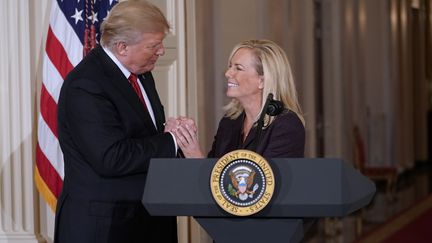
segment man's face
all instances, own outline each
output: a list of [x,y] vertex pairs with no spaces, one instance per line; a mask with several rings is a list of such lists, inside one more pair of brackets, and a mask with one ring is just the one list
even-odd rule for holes
[[135,44],[131,45],[126,44],[125,51],[121,61],[126,68],[133,73],[137,74],[141,74],[150,71],[154,69],[157,59],[165,53],[165,49],[163,44],[163,40],[165,37],[165,33],[161,32],[155,33],[143,33],[141,41]]

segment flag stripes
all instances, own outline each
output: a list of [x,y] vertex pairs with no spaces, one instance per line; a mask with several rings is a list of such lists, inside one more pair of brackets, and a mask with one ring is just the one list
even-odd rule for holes
[[46,49],[46,52],[50,60],[54,65],[57,69],[63,79],[64,79],[69,72],[73,69],[73,67],[68,58],[68,55],[61,44],[53,33],[51,29],[52,28],[49,28],[48,33]]

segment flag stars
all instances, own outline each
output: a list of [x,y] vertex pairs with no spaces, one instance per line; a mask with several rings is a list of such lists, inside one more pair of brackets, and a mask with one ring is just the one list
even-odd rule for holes
[[108,16],[110,11],[107,11],[106,15],[103,19],[104,22],[106,20]]
[[83,21],[82,14],[83,10],[79,11],[78,12],[77,8],[75,8],[75,14],[70,17],[75,19],[75,24],[77,24],[80,20]]
[[95,22],[98,22],[98,16],[97,18],[98,13],[96,11],[96,14],[93,10],[92,12],[92,15],[87,17],[87,19],[91,20],[92,22],[93,25]]

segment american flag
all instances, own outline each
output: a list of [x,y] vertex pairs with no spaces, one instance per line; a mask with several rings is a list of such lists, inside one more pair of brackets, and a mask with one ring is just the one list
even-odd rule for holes
[[95,46],[99,39],[99,29],[101,22],[105,19],[108,14],[110,9],[117,3],[117,0],[57,0],[52,2],[46,45],[43,60],[42,82],[40,104],[40,113],[38,121],[38,140],[36,150],[35,182],[39,191],[50,207],[55,211],[56,204],[62,188],[64,175],[64,162],[63,157],[58,140],[57,125],[57,103],[60,91],[63,81],[68,73],[77,65],[88,51]]

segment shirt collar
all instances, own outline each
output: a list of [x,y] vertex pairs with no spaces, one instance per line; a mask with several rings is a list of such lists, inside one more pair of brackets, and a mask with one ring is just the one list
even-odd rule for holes
[[102,46],[103,49],[106,53],[112,60],[120,69],[127,79],[130,76],[131,72],[125,67],[124,66],[117,58],[109,49]]

